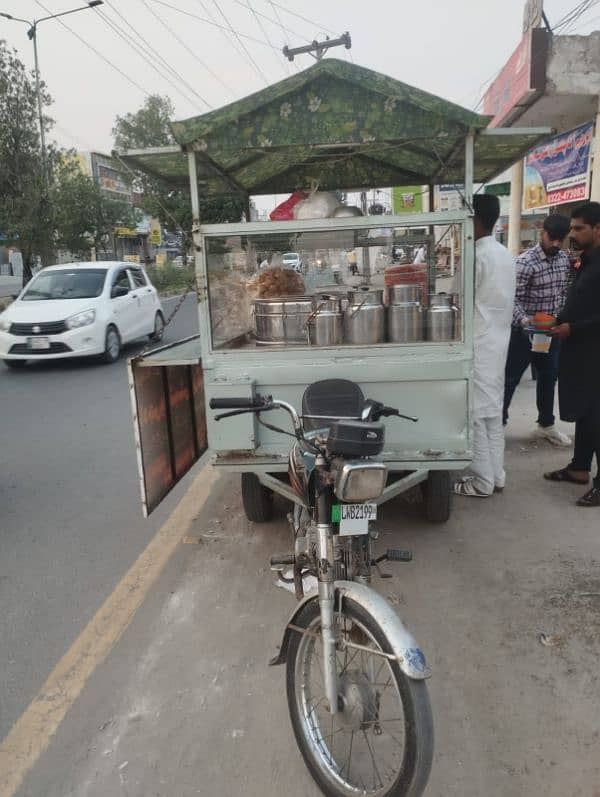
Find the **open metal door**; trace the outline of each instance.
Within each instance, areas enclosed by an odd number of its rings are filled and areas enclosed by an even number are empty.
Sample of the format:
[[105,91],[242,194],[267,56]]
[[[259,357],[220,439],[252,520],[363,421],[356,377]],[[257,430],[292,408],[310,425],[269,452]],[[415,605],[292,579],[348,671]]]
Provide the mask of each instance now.
[[202,363],[198,356],[182,362],[181,344],[171,344],[147,355],[133,358],[129,363],[129,383],[142,502],[144,516],[148,517],[170,491],[183,477],[208,448]]

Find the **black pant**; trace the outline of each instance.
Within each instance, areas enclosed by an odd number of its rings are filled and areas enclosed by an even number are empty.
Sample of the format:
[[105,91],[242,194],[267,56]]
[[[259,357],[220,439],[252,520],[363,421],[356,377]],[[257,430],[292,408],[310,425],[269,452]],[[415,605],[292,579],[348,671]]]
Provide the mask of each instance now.
[[538,414],[538,424],[543,427],[553,426],[555,420],[554,411],[554,405],[555,387],[558,376],[560,342],[557,338],[553,340],[548,355],[531,351],[531,342],[528,335],[520,328],[512,327],[505,372],[505,389],[503,413],[503,423],[506,424],[508,419],[508,410],[514,393],[525,371],[530,364],[534,364],[537,372],[536,385],[536,395]]
[[600,487],[600,397],[585,416],[577,420],[576,424],[574,454],[572,461],[568,467],[573,470],[590,471],[594,454],[596,455],[597,473],[594,483],[596,487]]

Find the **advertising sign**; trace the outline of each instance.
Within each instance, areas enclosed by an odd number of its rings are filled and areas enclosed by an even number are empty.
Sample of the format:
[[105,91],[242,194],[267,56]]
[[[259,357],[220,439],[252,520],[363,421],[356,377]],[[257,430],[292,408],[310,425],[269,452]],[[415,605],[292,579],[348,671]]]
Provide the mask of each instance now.
[[399,215],[405,213],[419,213],[423,212],[423,186],[419,185],[410,185],[393,188],[393,204],[394,214]]
[[500,73],[487,90],[484,96],[484,114],[494,116],[489,127],[496,127],[514,121],[537,96],[545,90],[547,50],[547,31],[537,28],[527,31],[523,36],[520,43]]
[[570,202],[588,199],[590,184],[590,153],[594,124],[590,122],[555,137],[531,151],[526,158],[524,178],[523,209],[545,208]]

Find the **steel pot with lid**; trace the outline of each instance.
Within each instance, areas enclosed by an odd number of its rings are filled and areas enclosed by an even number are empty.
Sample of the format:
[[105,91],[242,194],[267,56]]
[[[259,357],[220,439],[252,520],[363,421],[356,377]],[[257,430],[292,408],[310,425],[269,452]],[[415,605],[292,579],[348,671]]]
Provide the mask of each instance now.
[[318,346],[331,346],[340,345],[343,341],[343,324],[340,297],[326,294],[314,297],[313,304],[314,309],[308,319],[308,334],[310,344]]
[[404,343],[420,342],[423,338],[423,310],[421,302],[421,286],[413,284],[399,284],[390,287],[389,292],[388,323],[387,321],[388,336],[389,342]]
[[376,344],[385,341],[385,309],[383,303],[383,290],[363,286],[353,291],[348,292],[348,304],[344,314],[344,335],[346,343],[355,345]]
[[429,294],[429,305],[426,316],[426,337],[428,341],[435,342],[451,341],[455,339],[457,323],[458,310],[454,303],[454,298],[452,294],[443,293]]
[[307,321],[313,310],[313,297],[299,296],[294,297],[283,297],[255,299],[253,305],[256,339],[258,345],[308,344]]

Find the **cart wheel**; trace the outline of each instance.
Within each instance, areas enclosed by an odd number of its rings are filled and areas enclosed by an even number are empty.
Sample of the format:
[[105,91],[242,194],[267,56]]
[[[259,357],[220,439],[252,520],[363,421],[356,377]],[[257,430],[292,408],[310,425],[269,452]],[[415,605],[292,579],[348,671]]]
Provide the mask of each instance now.
[[427,480],[423,484],[423,488],[425,512],[427,518],[430,522],[439,523],[444,523],[449,520],[451,512],[451,496],[452,496],[450,471],[435,470],[429,472]]
[[248,520],[255,522],[267,522],[272,518],[273,512],[273,491],[267,488],[261,484],[258,478],[254,473],[244,472],[241,477],[242,500],[245,513]]

